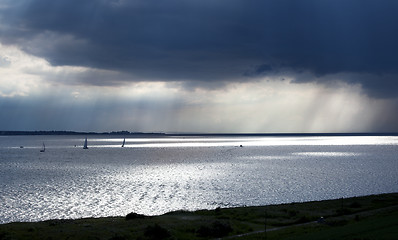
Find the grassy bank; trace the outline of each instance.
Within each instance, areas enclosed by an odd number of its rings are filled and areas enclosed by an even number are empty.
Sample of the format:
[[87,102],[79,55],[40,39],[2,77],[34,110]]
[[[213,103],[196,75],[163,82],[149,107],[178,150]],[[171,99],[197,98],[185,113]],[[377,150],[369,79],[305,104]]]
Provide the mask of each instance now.
[[12,223],[0,225],[0,240],[11,239],[109,239],[117,240],[128,239],[209,239],[221,238],[232,239],[347,239],[395,239],[398,234],[398,193],[314,202],[296,203],[255,207],[247,207],[197,211],[193,212],[179,211],[153,217],[149,217],[132,213],[125,217],[92,218],[72,220],[53,220],[30,223]]

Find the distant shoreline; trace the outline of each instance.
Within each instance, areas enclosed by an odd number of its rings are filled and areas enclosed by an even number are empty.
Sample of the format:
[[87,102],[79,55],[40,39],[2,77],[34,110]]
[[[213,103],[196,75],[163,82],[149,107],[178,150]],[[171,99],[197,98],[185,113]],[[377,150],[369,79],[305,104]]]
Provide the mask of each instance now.
[[357,136],[398,136],[398,133],[377,132],[365,133],[301,133],[174,133],[152,132],[135,132],[123,131],[101,132],[89,132],[67,131],[0,131],[0,136],[7,136],[30,135],[112,135],[135,136],[151,135],[164,136],[266,136],[279,136],[283,137],[296,136]]
[[67,131],[0,131],[0,135],[4,136],[23,135],[166,135],[163,133],[153,133],[133,132],[124,131],[110,132],[87,132]]

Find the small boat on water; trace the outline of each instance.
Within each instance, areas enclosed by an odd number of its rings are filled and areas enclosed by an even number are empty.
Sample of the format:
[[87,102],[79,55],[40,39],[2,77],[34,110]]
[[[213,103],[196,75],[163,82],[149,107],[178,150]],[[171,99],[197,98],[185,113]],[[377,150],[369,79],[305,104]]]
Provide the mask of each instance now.
[[125,143],[125,137],[124,139],[121,147],[124,147]]
[[41,150],[39,151],[41,152],[45,152],[45,145],[43,141],[43,146]]
[[84,143],[83,149],[88,149],[87,144],[87,138],[86,136]]

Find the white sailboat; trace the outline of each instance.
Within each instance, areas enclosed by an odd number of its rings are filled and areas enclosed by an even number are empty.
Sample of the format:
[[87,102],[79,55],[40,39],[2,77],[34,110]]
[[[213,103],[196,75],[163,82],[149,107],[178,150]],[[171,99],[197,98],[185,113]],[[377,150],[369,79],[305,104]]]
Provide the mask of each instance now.
[[84,143],[83,149],[88,149],[87,144],[87,138],[86,136]]
[[43,148],[39,151],[41,152],[45,152],[45,145],[43,141]]
[[125,137],[124,139],[121,147],[124,147],[125,143]]

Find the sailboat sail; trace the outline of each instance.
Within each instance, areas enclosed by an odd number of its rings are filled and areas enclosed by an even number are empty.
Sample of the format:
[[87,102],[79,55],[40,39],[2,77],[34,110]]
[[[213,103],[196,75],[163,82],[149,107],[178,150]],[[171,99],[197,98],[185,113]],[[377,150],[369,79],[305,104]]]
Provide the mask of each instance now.
[[43,141],[43,148],[39,151],[41,152],[45,152],[45,145]]
[[87,144],[87,138],[86,136],[84,144],[83,149],[88,149]]
[[121,147],[124,147],[125,143],[125,137],[124,139]]

